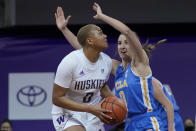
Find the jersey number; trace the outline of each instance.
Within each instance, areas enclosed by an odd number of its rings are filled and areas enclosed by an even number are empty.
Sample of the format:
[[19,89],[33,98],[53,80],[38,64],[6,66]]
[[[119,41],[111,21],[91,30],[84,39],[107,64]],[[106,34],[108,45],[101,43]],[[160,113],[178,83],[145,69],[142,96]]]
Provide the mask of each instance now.
[[123,100],[124,103],[127,107],[127,104],[124,92],[122,91],[119,92],[119,93],[121,100]]
[[83,99],[83,103],[87,103],[91,101],[91,99],[94,94],[93,92],[90,92],[86,94]]

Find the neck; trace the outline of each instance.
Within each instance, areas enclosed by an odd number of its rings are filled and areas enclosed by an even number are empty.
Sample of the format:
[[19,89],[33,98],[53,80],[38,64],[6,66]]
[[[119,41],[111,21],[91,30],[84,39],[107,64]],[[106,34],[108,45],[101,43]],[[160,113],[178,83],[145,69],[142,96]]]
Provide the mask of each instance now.
[[124,61],[122,61],[123,69],[125,70],[127,67],[129,63],[130,62]]
[[94,63],[98,60],[99,56],[99,54],[100,52],[96,50],[95,50],[92,48],[86,47],[88,48],[83,48],[84,53],[87,58],[90,62]]

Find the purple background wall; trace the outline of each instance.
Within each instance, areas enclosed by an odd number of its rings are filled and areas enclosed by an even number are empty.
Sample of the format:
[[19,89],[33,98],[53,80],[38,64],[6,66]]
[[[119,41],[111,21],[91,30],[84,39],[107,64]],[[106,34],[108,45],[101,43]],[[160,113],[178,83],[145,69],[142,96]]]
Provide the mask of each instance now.
[[[74,49],[63,39],[32,38],[12,37],[2,36],[0,39],[0,106],[0,121],[4,118],[8,117],[8,73],[11,72],[55,72],[58,64],[64,56]],[[151,65],[154,76],[164,83],[169,84],[171,87],[176,99],[178,105],[181,107],[180,112],[183,118],[188,117],[195,118],[196,108],[196,102],[195,104],[196,96],[195,94],[196,90],[195,86],[196,62],[196,57],[195,53],[196,49],[196,37],[168,37],[168,42],[164,44],[153,52],[151,60]],[[14,120],[13,123],[15,131],[23,131],[46,130],[54,130],[53,125],[51,120]],[[109,41],[110,46],[105,52],[113,58],[119,59],[118,55],[115,55],[114,51],[116,51],[116,38],[110,38]],[[111,75],[109,83],[110,87],[114,87],[114,77]],[[150,38],[152,43],[160,39],[159,37]]]

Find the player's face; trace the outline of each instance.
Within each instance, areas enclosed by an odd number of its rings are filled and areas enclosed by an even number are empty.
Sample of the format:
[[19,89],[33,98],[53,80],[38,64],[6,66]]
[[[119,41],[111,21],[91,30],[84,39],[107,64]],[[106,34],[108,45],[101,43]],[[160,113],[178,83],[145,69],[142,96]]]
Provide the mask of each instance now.
[[9,123],[8,122],[4,122],[1,126],[1,130],[8,131],[12,131],[12,129]]
[[130,59],[127,53],[129,46],[129,44],[125,36],[126,35],[123,35],[121,34],[118,39],[118,52],[121,59],[126,61],[129,60],[130,60]]
[[100,27],[96,26],[92,29],[91,33],[93,34],[91,36],[93,40],[93,47],[97,49],[102,51],[103,50],[107,48],[108,48],[107,37],[102,31]]

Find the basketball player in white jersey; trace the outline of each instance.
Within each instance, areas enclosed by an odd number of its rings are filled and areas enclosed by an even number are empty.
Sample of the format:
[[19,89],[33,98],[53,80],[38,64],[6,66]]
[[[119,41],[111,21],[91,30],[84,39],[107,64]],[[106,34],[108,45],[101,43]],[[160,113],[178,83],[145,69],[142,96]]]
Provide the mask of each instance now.
[[[75,40],[78,40],[82,47],[83,48],[72,52],[66,56],[64,58],[58,66],[54,83],[53,94],[53,107],[52,112],[53,122],[55,127],[57,131],[104,131],[103,123],[101,121],[105,122],[108,119],[112,118],[104,114],[106,112],[112,112],[107,110],[101,109],[101,94],[103,97],[108,96],[114,96],[106,84],[110,74],[112,67],[112,61],[110,57],[105,54],[101,52],[108,47],[106,36],[98,26],[92,24],[88,24],[90,25],[83,26],[79,31]],[[61,16],[62,10],[59,6],[55,14],[57,20]]]

